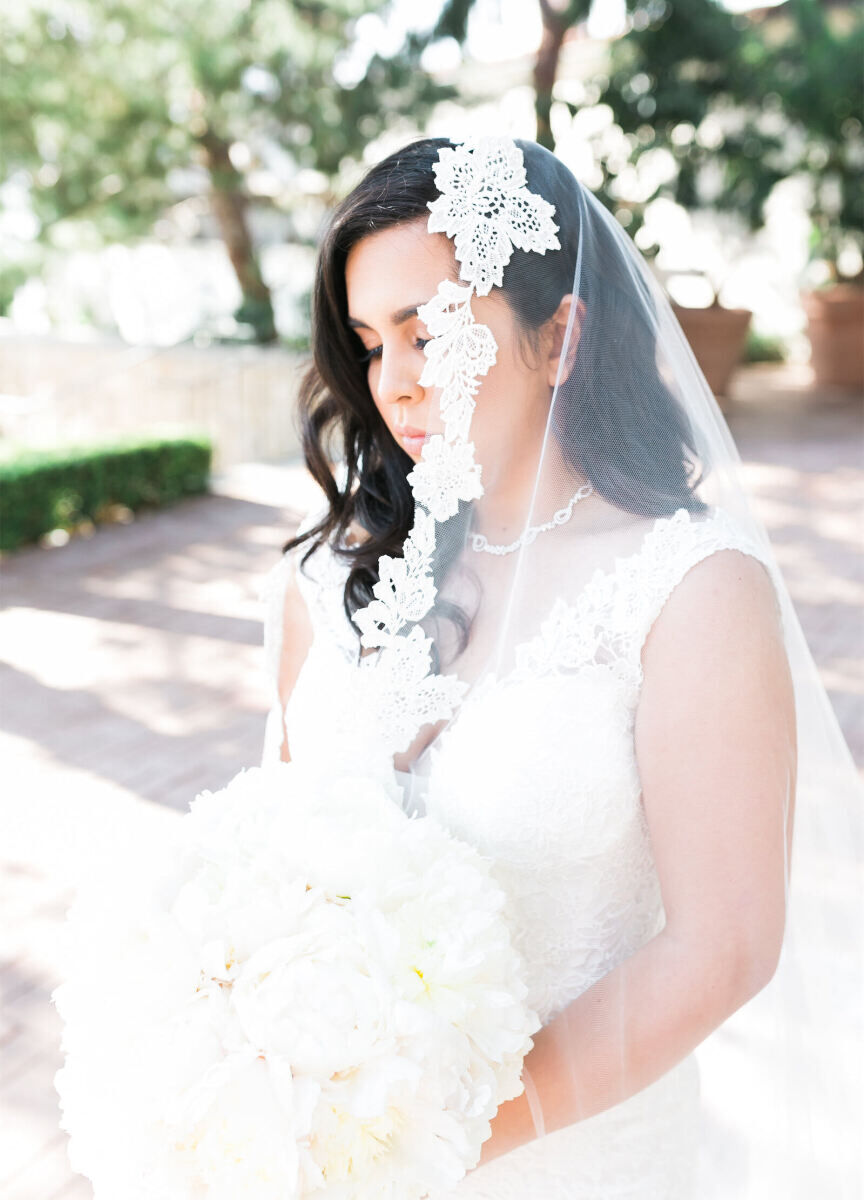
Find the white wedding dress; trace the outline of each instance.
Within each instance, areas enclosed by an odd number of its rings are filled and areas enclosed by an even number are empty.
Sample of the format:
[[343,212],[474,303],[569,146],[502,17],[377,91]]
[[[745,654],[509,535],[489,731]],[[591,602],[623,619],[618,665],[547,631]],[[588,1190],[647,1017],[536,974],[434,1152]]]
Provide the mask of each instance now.
[[[716,550],[739,549],[765,560],[758,549],[720,508],[696,518],[684,509],[651,523],[634,553],[615,558],[614,570],[597,570],[572,605],[559,601],[538,625],[536,636],[518,649],[516,669],[500,679],[487,678],[471,690],[452,721],[424,755],[425,773],[404,796],[405,811],[424,810],[494,861],[494,872],[509,895],[517,945],[525,961],[530,1003],[544,1023],[663,928],[665,917],[643,808],[632,730],[642,677],[640,647],[669,594],[691,566]],[[472,1171],[455,1187],[431,1196],[439,1200],[696,1200],[701,1127],[698,1062],[692,1053],[662,1077],[618,1105],[532,1141]],[[316,635],[288,703],[285,718],[291,756],[296,761],[328,754],[328,712],[341,677],[356,662],[357,638],[342,610],[342,587],[348,567],[320,548],[298,575]],[[306,545],[285,555],[270,573],[264,590],[266,663],[275,693],[280,651],[283,599],[292,554],[304,553]],[[265,730],[264,762],[278,758],[282,716],[277,695]]]

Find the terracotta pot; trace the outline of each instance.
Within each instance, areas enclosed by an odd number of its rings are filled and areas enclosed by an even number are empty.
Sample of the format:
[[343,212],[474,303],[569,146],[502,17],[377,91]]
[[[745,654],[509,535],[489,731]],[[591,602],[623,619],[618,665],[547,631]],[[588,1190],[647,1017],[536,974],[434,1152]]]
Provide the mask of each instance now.
[[672,308],[715,397],[725,397],[733,374],[741,360],[752,315],[751,311],[746,309],[731,309],[716,305],[706,308],[683,307],[673,303]]
[[811,363],[816,384],[864,390],[864,288],[850,284],[838,284],[825,289],[802,294],[801,299],[808,321],[807,332],[811,347]]

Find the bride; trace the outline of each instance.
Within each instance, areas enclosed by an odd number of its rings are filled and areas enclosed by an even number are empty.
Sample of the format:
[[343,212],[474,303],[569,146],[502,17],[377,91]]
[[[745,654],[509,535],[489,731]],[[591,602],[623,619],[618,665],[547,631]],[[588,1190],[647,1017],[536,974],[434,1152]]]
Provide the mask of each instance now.
[[[854,1131],[862,1096],[848,1065],[862,1032],[848,1002],[861,975],[849,834],[860,832],[859,784],[805,642],[764,528],[749,507],[730,434],[664,298],[620,227],[555,156],[533,142],[488,137],[461,143],[434,137],[413,142],[372,167],[334,213],[320,248],[314,289],[312,359],[300,399],[305,463],[324,493],[268,577],[265,646],[273,690],[263,760],[333,758],[397,781],[406,812],[431,815],[487,857],[504,888],[533,1007],[544,1022],[523,1067],[524,1093],[499,1108],[479,1163],[447,1196],[563,1200],[846,1196],[854,1185]],[[822,938],[830,914],[832,945],[848,947],[842,969]]]

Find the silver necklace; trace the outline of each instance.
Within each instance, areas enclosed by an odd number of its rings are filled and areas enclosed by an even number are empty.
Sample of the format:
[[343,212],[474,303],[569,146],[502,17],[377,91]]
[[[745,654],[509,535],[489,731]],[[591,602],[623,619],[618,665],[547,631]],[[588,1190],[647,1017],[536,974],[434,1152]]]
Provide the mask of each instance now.
[[572,497],[566,506],[556,512],[551,520],[540,525],[534,526],[528,526],[516,540],[508,545],[496,545],[489,543],[485,535],[477,533],[469,533],[472,550],[502,555],[514,551],[523,545],[530,545],[541,532],[551,529],[564,523],[571,517],[575,503],[593,493],[593,484],[588,483],[582,485]]

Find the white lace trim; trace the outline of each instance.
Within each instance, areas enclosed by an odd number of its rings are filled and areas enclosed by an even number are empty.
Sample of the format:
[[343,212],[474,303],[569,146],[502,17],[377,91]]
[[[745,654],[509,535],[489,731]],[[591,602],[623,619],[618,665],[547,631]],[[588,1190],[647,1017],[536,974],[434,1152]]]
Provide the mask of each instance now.
[[695,564],[720,549],[736,549],[759,559],[778,584],[769,555],[744,533],[726,510],[715,507],[707,516],[694,519],[687,507],[679,507],[671,516],[656,519],[635,553],[616,557],[612,569],[598,568],[572,604],[559,597],[537,635],[516,648],[516,667],[511,678],[536,678],[550,672],[574,671],[589,663],[606,663],[627,685],[634,700],[642,683],[641,648],[663,605],[684,574]]
[[379,733],[392,753],[404,748],[423,724],[450,717],[469,685],[456,677],[431,674],[431,640],[417,624],[430,610],[437,594],[431,571],[436,542],[435,525],[457,514],[459,503],[482,497],[481,466],[474,461],[474,443],[467,439],[480,378],[496,361],[497,345],[489,327],[476,322],[470,305],[473,294],[484,295],[501,280],[514,248],[541,253],[559,248],[552,204],[527,189],[522,151],[510,138],[480,137],[440,151],[434,171],[440,196],[429,204],[428,230],[453,236],[464,287],[447,279],[440,283],[435,297],[417,311],[432,336],[424,349],[427,358],[420,384],[441,388],[440,411],[446,430],[427,439],[418,462],[407,477],[415,500],[415,522],[405,542],[402,559],[381,555],[373,600],[355,614],[363,646],[379,649],[378,655],[361,657],[359,666],[362,700],[377,715]]
[[456,255],[462,264],[461,277],[472,282],[478,295],[487,295],[494,283],[501,287],[504,268],[510,260],[514,248],[542,253],[547,249],[560,248],[553,219],[555,208],[543,198],[528,191],[522,152],[510,138],[485,137],[455,149],[442,148],[435,170],[436,183],[441,195],[428,205],[432,214],[428,227],[430,232],[442,232],[455,239]]
[[[428,658],[418,631],[397,641],[393,654],[360,662],[380,662],[378,673],[357,670],[357,642],[342,606],[347,563],[326,546],[311,556],[309,570],[298,568],[297,579],[313,623],[316,644],[333,651],[332,665],[325,668],[331,681],[327,718],[342,703],[354,716],[342,740],[354,755],[359,747],[378,745],[378,726],[383,723],[395,736],[411,740],[416,720],[433,722],[443,703],[460,712],[426,749],[433,763],[464,715],[493,691],[552,675],[573,675],[600,667],[612,673],[622,688],[621,699],[631,709],[635,709],[642,683],[641,648],[664,603],[688,569],[718,549],[735,549],[756,557],[769,571],[779,600],[783,594],[782,579],[769,549],[748,534],[726,509],[716,508],[698,518],[682,506],[673,515],[656,519],[634,552],[615,558],[610,568],[598,567],[573,599],[556,598],[534,635],[514,647],[514,666],[503,674],[489,673],[469,688],[455,676],[430,675]],[[268,718],[267,742],[277,748],[282,736],[282,709],[277,689],[284,594],[296,551],[287,553],[272,569],[266,585],[265,656],[273,689],[273,708]],[[387,761],[388,746],[377,757],[380,765]],[[781,603],[780,615],[785,627],[788,616]]]
[[428,360],[419,379],[421,385],[441,388],[440,411],[450,438],[467,439],[474,404],[473,398],[479,387],[479,377],[486,374],[496,360],[497,344],[490,329],[476,322],[470,304],[472,287],[463,287],[446,279],[439,286],[436,296],[418,309],[418,315],[424,323],[431,338],[424,351]]

